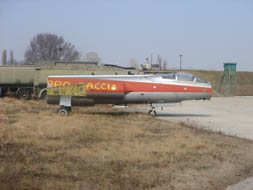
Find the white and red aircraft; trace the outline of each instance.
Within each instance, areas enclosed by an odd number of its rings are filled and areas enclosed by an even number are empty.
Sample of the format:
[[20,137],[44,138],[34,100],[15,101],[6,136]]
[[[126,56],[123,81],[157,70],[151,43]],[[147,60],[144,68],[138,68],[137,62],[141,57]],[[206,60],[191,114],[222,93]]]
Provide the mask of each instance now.
[[47,100],[48,104],[60,104],[60,108],[57,113],[66,114],[71,111],[71,106],[86,106],[98,104],[124,104],[122,105],[131,104],[150,104],[152,108],[149,113],[156,115],[155,104],[176,103],[186,100],[190,100],[194,99],[197,100],[201,99],[206,100],[206,99],[210,100],[212,91],[211,84],[207,81],[188,73],[172,73],[160,75],[86,75],[76,75],[54,76],[48,76],[48,88],[63,86],[82,84],[82,83],[86,85],[86,96],[80,96],[65,97],[61,96],[52,96],[48,95]]

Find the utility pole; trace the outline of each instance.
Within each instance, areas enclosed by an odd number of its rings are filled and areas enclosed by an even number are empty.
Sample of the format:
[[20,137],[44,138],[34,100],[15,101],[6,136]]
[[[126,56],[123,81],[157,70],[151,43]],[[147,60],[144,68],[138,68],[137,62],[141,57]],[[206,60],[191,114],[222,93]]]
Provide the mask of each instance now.
[[182,69],[182,54],[178,55],[180,56],[180,72]]

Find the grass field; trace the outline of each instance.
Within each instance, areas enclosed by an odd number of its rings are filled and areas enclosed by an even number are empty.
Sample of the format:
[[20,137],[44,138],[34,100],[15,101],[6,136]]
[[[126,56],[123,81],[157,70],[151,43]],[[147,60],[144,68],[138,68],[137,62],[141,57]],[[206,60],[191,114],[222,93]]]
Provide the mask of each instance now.
[[230,184],[253,175],[253,142],[248,140],[226,136],[220,133],[215,133],[187,126],[162,121],[144,114],[123,112],[109,106],[101,106],[89,108],[74,108],[70,116],[64,117],[55,114],[56,106],[50,106],[42,101],[22,101],[9,98],[0,99],[0,190],[8,189],[12,190],[19,189],[64,189],[72,189],[76,190],[83,189],[153,189],[200,190],[223,189]]

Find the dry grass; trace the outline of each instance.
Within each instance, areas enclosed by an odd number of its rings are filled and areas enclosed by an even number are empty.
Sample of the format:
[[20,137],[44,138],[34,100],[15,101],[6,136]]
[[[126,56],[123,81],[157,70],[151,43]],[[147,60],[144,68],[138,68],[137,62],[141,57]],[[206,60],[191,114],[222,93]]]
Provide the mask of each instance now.
[[251,141],[223,135],[155,119],[147,115],[134,113],[120,112],[108,106],[101,106],[90,108],[74,108],[72,114],[66,118],[55,114],[56,106],[50,106],[42,102],[29,101],[25,102],[8,98],[0,99],[0,185],[1,189],[106,189],[221,189],[232,183],[252,174],[253,162],[253,145]]

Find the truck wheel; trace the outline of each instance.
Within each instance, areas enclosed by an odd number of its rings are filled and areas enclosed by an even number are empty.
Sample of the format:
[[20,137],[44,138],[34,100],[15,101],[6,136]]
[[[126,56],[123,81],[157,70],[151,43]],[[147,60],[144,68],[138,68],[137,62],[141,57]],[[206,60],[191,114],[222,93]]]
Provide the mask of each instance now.
[[7,89],[3,88],[0,90],[0,97],[5,97],[7,94]]
[[29,100],[31,98],[31,94],[30,91],[24,89],[22,90],[18,93],[18,98],[24,100]]

